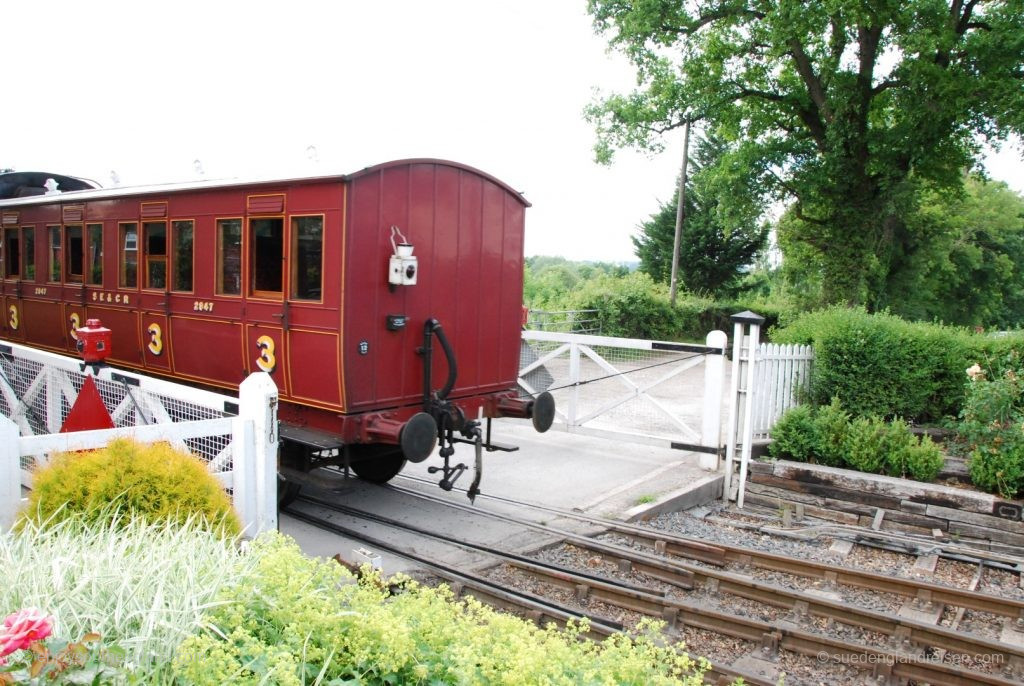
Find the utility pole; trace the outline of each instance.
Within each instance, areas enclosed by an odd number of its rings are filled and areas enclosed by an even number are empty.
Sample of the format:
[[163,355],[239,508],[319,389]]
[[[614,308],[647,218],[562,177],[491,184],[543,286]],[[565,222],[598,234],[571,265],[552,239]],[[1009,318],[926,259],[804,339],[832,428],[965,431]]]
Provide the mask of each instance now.
[[685,220],[685,191],[687,179],[687,170],[690,127],[690,121],[686,120],[684,130],[684,147],[678,193],[678,200],[675,227],[670,286],[670,304],[674,306],[676,301],[678,277],[678,267],[682,226]]

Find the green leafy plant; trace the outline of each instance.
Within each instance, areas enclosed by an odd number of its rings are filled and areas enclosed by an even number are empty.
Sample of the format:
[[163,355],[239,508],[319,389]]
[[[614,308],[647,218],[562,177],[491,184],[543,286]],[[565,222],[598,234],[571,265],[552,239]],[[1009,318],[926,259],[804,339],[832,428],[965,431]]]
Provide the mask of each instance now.
[[120,438],[102,450],[58,455],[33,475],[33,488],[16,526],[20,527],[29,521],[52,524],[69,517],[83,517],[87,520],[129,522],[135,520],[184,522],[197,516],[223,535],[232,537],[240,534],[241,526],[227,494],[201,461],[164,443],[144,444]]
[[851,419],[849,413],[843,409],[838,398],[834,397],[829,405],[818,408],[814,418],[814,427],[815,443],[814,452],[817,462],[824,465],[836,467],[843,467],[846,463],[844,446]]
[[876,417],[857,417],[850,424],[844,444],[844,452],[847,463],[855,470],[871,473],[881,473],[886,461],[885,450],[889,443],[888,438],[888,431],[884,421]]
[[1020,356],[1012,353],[1004,356],[985,370],[976,364],[966,370],[968,377],[966,396],[958,431],[970,451],[968,467],[972,482],[978,487],[1005,497],[1013,497],[1024,489],[1024,381],[1021,377]]
[[[272,533],[257,538],[248,552],[257,564],[239,584],[223,590],[222,603],[208,612],[205,628],[181,644],[174,662],[178,684],[283,684],[439,684],[462,683],[520,684],[527,683],[568,684],[580,683],[701,684],[703,668],[675,648],[661,644],[651,624],[642,625],[635,636],[621,634],[598,643],[580,640],[586,625],[575,625],[564,631],[538,627],[513,616],[496,612],[469,598],[456,600],[447,588],[430,589],[398,576],[385,582],[370,572],[358,582],[335,562],[304,557],[292,541]],[[398,585],[400,590],[393,594],[387,589]]]
[[942,451],[939,446],[926,436],[920,436],[917,441],[909,446],[906,462],[906,469],[910,477],[919,481],[929,482],[937,477],[945,462]]
[[812,461],[815,455],[817,437],[816,432],[814,410],[808,405],[798,405],[786,411],[779,419],[770,432],[773,440],[769,447],[769,454],[774,457],[804,462]]
[[814,409],[809,406],[796,406],[785,413],[772,430],[773,443],[768,448],[772,456],[805,461],[812,461],[829,466],[846,467],[861,471],[899,477],[908,477],[923,481],[932,481],[943,466],[944,460],[941,449],[928,439],[915,437],[906,422],[900,419],[887,422],[877,417],[864,417],[852,418],[843,408],[838,398],[833,398],[829,405]]

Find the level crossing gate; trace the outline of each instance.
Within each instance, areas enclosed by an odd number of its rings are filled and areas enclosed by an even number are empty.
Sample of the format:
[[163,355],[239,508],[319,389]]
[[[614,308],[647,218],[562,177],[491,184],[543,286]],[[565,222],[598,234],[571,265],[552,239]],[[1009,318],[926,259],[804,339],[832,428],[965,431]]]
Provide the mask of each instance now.
[[[21,502],[21,486],[31,487],[33,467],[44,464],[54,453],[99,448],[117,438],[129,438],[142,442],[166,441],[199,457],[230,494],[248,536],[277,527],[277,389],[267,373],[259,372],[242,382],[237,398],[103,366],[92,366],[75,359],[0,340],[0,530],[9,527]],[[88,378],[96,387],[115,428],[59,433]]]
[[720,331],[709,332],[704,345],[527,330],[523,334],[519,383],[524,392],[532,395],[547,390],[556,398],[556,427],[564,430],[702,453],[701,466],[716,470],[723,451],[721,422],[724,397],[726,334]]

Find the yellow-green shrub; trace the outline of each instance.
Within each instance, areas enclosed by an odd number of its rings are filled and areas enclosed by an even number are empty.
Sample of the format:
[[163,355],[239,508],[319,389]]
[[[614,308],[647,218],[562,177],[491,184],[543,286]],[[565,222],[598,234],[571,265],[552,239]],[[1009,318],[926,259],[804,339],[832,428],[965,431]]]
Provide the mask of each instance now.
[[703,683],[701,667],[671,646],[661,646],[650,636],[617,636],[598,644],[579,639],[579,626],[572,630],[542,629],[524,620],[491,610],[474,599],[456,600],[446,588],[430,589],[405,579],[401,594],[388,596],[387,585],[372,577],[356,583],[351,574],[333,562],[305,557],[292,541],[273,532],[255,539],[248,552],[259,559],[253,570],[239,585],[224,590],[220,603],[207,614],[205,630],[181,643],[174,665],[179,684],[277,684],[291,686],[316,683],[377,685],[392,684],[523,684],[693,686]]
[[119,438],[102,450],[60,454],[35,472],[27,507],[21,512],[19,527],[28,519],[42,525],[78,516],[88,522],[118,518],[126,522],[138,519],[154,522],[166,521],[181,522],[198,515],[213,529],[227,536],[234,536],[241,532],[240,523],[232,508],[230,498],[200,460],[165,443],[143,444]]

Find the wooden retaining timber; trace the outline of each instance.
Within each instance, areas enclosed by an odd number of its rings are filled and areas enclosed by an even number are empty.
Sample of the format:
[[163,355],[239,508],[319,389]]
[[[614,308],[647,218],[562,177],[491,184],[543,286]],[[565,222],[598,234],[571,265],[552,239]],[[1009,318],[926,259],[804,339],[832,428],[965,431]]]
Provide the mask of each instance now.
[[1023,502],[1004,500],[991,494],[939,484],[926,483],[811,464],[778,460],[751,462],[745,498],[751,504],[784,509],[788,507],[811,516],[843,524],[866,526],[882,530],[909,532],[956,540],[968,540],[983,546],[997,544],[1024,547]]

